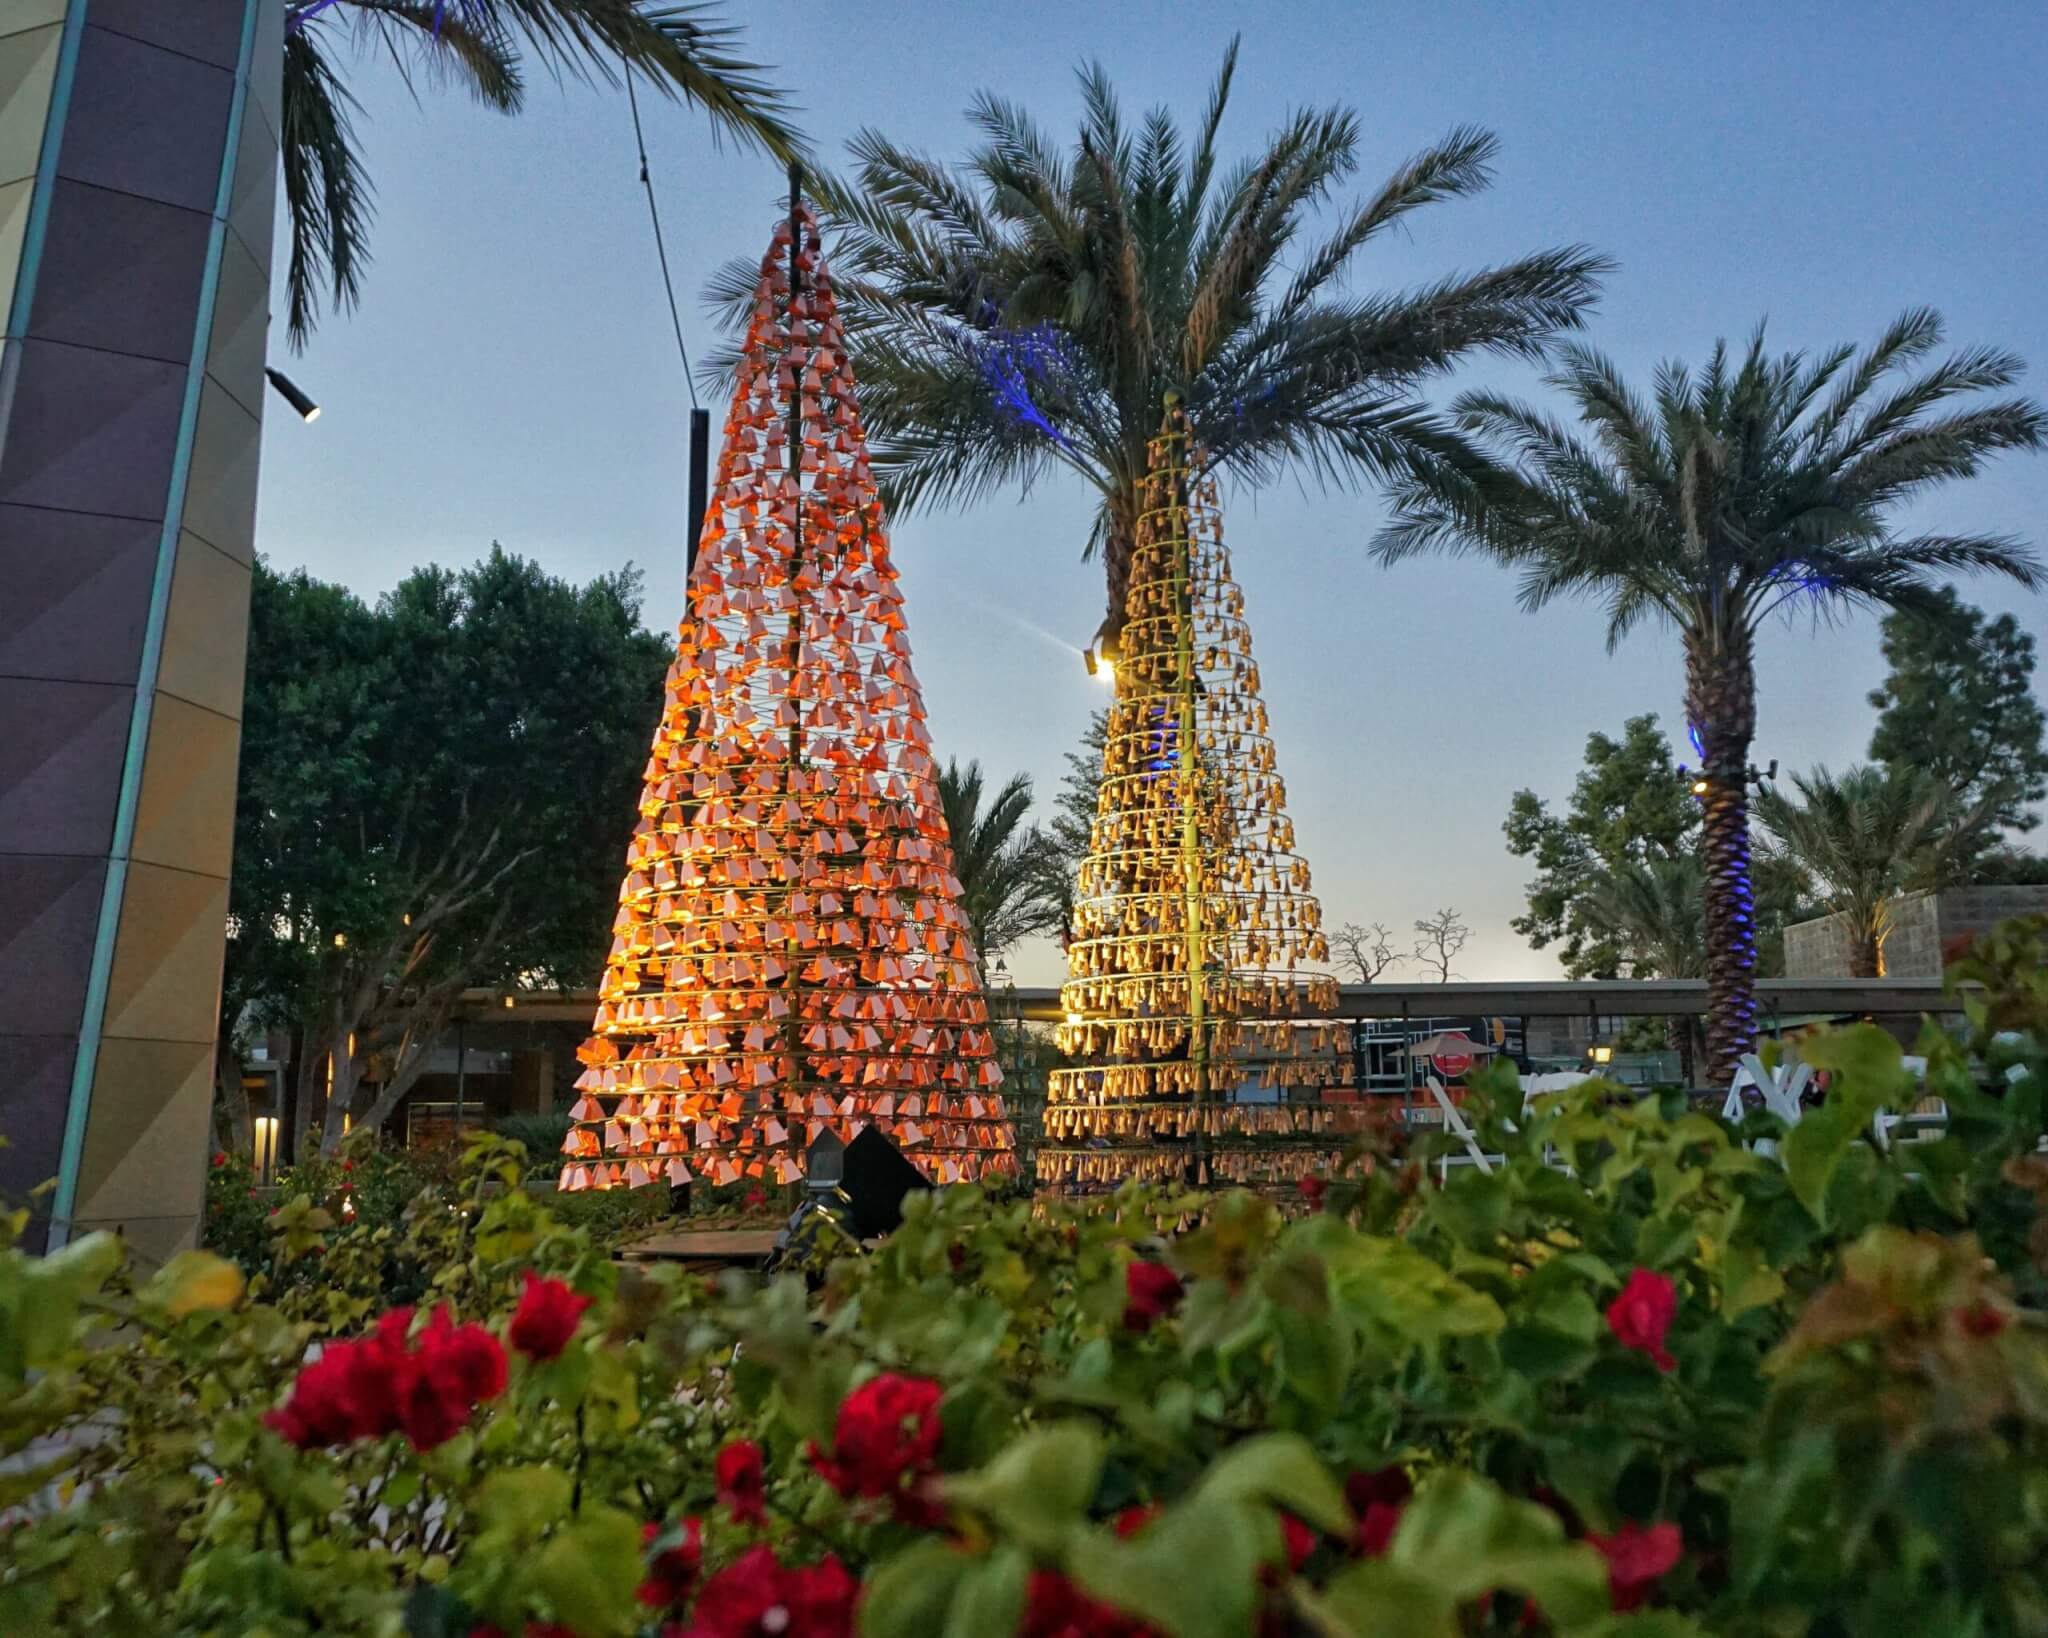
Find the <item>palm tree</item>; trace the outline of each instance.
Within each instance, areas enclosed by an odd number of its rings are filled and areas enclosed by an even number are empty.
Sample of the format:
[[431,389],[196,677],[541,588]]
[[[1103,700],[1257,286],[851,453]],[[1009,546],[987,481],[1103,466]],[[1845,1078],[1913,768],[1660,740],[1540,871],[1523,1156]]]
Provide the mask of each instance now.
[[336,308],[350,308],[360,296],[372,212],[371,193],[353,130],[358,107],[329,51],[329,36],[347,26],[357,46],[383,53],[410,87],[417,71],[434,81],[461,85],[487,107],[517,113],[524,98],[523,49],[551,68],[616,80],[619,72],[644,74],[652,84],[705,110],[718,130],[789,161],[802,143],[786,119],[787,99],[758,76],[758,66],[732,55],[739,31],[718,21],[706,4],[647,5],[638,0],[290,0],[285,47],[280,136],[290,244],[287,282],[289,333],[294,346],[303,346],[317,320],[323,290]]
[[1025,823],[1034,798],[1029,775],[1016,774],[984,804],[984,776],[977,760],[962,766],[950,759],[938,777],[939,790],[954,853],[954,872],[959,879],[974,946],[985,969],[1019,939],[1056,930],[1064,923],[1064,903],[1058,887],[1064,871],[1052,842],[1036,827]]
[[1886,974],[1885,944],[1894,922],[1894,907],[1901,892],[1951,885],[1997,826],[1998,809],[2008,793],[1996,788],[1968,810],[1959,810],[1943,782],[1928,770],[1896,765],[1853,767],[1837,778],[1824,766],[1792,779],[1798,803],[1769,788],[1760,792],[1756,811],[1784,857],[1820,884],[1826,909],[1843,915],[1849,924],[1851,977],[1882,977]]
[[1973,348],[1898,378],[1939,345],[1943,326],[1931,310],[1906,312],[1861,356],[1845,344],[1818,355],[1766,356],[1761,326],[1745,351],[1717,343],[1703,371],[1663,364],[1648,404],[1599,352],[1569,344],[1548,383],[1566,393],[1584,428],[1579,434],[1539,410],[1491,393],[1468,393],[1454,403],[1456,423],[1479,447],[1463,462],[1419,467],[1396,484],[1397,514],[1374,543],[1382,562],[1435,550],[1482,554],[1521,572],[1521,603],[1534,610],[1563,595],[1597,596],[1607,605],[1609,650],[1648,617],[1677,627],[1685,645],[1687,714],[1701,745],[1707,963],[1712,1002],[1707,1045],[1709,1073],[1726,1080],[1754,1041],[1755,897],[1750,867],[1747,789],[1756,716],[1754,649],[1758,627],[1772,612],[1806,609],[1821,618],[1858,606],[1933,609],[1938,591],[1930,576],[1961,570],[1995,570],[2032,587],[2040,571],[2023,545],[2002,536],[1895,533],[1890,519],[1903,504],[1945,481],[1974,475],[1995,451],[2040,447],[2047,424],[2040,406],[2019,396],[1955,405],[1952,399],[2008,387],[2023,369],[2011,353]]
[[[1300,467],[1327,483],[1381,476],[1443,441],[1416,395],[1421,384],[1475,352],[1537,357],[1556,333],[1576,326],[1608,262],[1580,247],[1551,250],[1400,293],[1355,294],[1342,288],[1363,249],[1425,205],[1483,190],[1497,145],[1491,134],[1463,127],[1408,161],[1368,196],[1336,206],[1335,197],[1359,165],[1360,119],[1343,108],[1295,114],[1256,158],[1219,172],[1217,143],[1238,53],[1233,40],[1192,138],[1161,108],[1131,129],[1100,66],[1079,73],[1085,119],[1069,152],[1010,100],[983,92],[968,111],[986,141],[962,166],[939,163],[865,130],[851,144],[858,185],[822,179],[818,190],[837,222],[834,262],[851,338],[860,353],[863,412],[892,507],[970,502],[996,488],[1070,470],[1095,488],[1100,502],[1087,551],[1101,550],[1107,575],[1109,638],[1120,630],[1140,482],[1166,390],[1177,390],[1208,464],[1259,485]],[[756,270],[734,263],[715,280],[711,294],[740,322],[751,307]],[[1310,243],[1311,215],[1331,206],[1326,236]]]
[[[1596,877],[1590,885],[1585,908],[1588,925],[1619,948],[1637,977],[1698,978],[1706,969],[1702,900],[1702,872],[1697,854],[1687,853],[1626,861]],[[1667,1019],[1667,1041],[1679,1056],[1685,1085],[1691,1086],[1695,1063],[1695,1030],[1692,1018],[1675,1014]]]

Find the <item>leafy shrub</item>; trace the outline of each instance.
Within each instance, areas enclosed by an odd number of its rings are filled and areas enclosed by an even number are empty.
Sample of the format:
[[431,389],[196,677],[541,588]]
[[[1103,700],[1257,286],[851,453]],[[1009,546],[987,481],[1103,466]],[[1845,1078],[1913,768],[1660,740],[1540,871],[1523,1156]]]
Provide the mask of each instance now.
[[[1679,1100],[1589,1084],[1523,1112],[1510,1075],[1481,1081],[1471,1111],[1502,1165],[1434,1184],[1424,1163],[1361,1165],[1290,1203],[1132,1188],[1095,1203],[992,1201],[970,1187],[917,1198],[883,1247],[765,1283],[616,1264],[548,1200],[517,1188],[517,1147],[479,1139],[451,1187],[428,1189],[395,1219],[343,1227],[306,1195],[267,1217],[260,1273],[193,1252],[138,1285],[117,1242],[93,1235],[46,1259],[0,1251],[1,1632],[491,1634],[783,1638],[942,1634],[1034,1638],[1428,1638],[1517,1633],[1623,1638],[1809,1633],[1834,1638],[2037,1634],[2048,1616],[2048,1158],[2040,1154],[2048,1079],[2048,923],[1981,947],[1970,1041],[1927,1032],[1928,1079],[1952,1110],[1945,1137],[1884,1150],[1867,1138],[1873,1113],[1913,1099],[1895,1043],[1867,1025],[1819,1036],[1802,1049],[1832,1077],[1827,1102],[1789,1131],[1758,1114],[1736,1132]],[[423,1270],[422,1316],[387,1311],[382,1270],[395,1260]]]

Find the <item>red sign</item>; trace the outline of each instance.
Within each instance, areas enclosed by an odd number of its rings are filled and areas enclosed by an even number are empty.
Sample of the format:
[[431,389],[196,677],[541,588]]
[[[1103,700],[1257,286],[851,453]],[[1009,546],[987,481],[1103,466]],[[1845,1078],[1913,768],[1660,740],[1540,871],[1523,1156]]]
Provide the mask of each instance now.
[[1470,1041],[1461,1033],[1446,1036],[1445,1043],[1452,1046],[1452,1050],[1447,1051],[1440,1048],[1433,1056],[1433,1061],[1439,1070],[1448,1077],[1457,1077],[1470,1069],[1474,1061],[1474,1054],[1468,1050],[1459,1050],[1459,1044],[1469,1049]]

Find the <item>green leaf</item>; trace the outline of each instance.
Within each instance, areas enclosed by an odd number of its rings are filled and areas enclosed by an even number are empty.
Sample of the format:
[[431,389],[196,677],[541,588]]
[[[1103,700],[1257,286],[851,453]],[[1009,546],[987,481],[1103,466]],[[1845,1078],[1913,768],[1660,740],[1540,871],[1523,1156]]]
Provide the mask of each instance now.
[[207,1251],[188,1250],[177,1253],[151,1278],[144,1290],[143,1299],[175,1319],[194,1312],[223,1310],[234,1306],[245,1290],[246,1279],[239,1266]]
[[523,1539],[533,1539],[568,1514],[573,1498],[573,1480],[569,1474],[557,1468],[532,1466],[503,1469],[486,1477],[479,1490],[475,1509],[486,1527]]
[[1354,1522],[1342,1490],[1306,1439],[1291,1433],[1271,1433],[1250,1438],[1230,1447],[1214,1462],[1200,1483],[1199,1494],[1208,1499],[1260,1501],[1281,1507],[1330,1534],[1349,1536]]
[[1092,1597],[1138,1616],[1173,1638],[1240,1638],[1250,1630],[1258,1593],[1258,1546],[1263,1539],[1258,1508],[1217,1495],[1202,1494],[1166,1512],[1130,1541],[1121,1541],[1102,1531],[1090,1531],[1075,1539],[1066,1558],[1070,1575]]
[[611,1508],[588,1508],[577,1521],[548,1539],[534,1566],[534,1584],[559,1619],[573,1626],[580,1638],[622,1638],[637,1628],[641,1611],[636,1595],[643,1576],[640,1528],[628,1514]]
[[863,1638],[897,1638],[908,1633],[944,1633],[953,1598],[972,1561],[958,1546],[926,1538],[885,1561],[867,1578],[858,1610],[858,1626]]
[[1357,1563],[1335,1574],[1319,1596],[1296,1599],[1307,1609],[1326,1638],[1459,1638],[1457,1602],[1447,1591],[1415,1573],[1381,1558]]
[[1723,1251],[1720,1270],[1722,1286],[1722,1314],[1725,1319],[1731,1320],[1752,1309],[1771,1305],[1779,1300],[1786,1288],[1783,1277],[1766,1263],[1759,1248],[1746,1243],[1729,1244]]
[[1470,1473],[1447,1472],[1425,1484],[1405,1510],[1387,1556],[1389,1563],[1441,1588],[1462,1604],[1495,1589],[1508,1589],[1538,1600],[1554,1624],[1562,1626],[1606,1612],[1608,1605],[1605,1563],[1591,1547],[1565,1542],[1561,1522],[1547,1508],[1509,1498],[1492,1484]]
[[1033,1430],[1017,1440],[981,1471],[947,1480],[945,1488],[948,1497],[987,1514],[1006,1532],[1042,1552],[1056,1550],[1093,1500],[1105,1455],[1100,1435],[1080,1423],[1063,1423]]
[[[1015,1633],[1025,1608],[1030,1568],[1028,1556],[1016,1546],[1003,1545],[978,1561],[972,1561],[955,1589],[944,1629],[945,1638],[980,1638]],[[928,1629],[898,1628],[903,1631]]]

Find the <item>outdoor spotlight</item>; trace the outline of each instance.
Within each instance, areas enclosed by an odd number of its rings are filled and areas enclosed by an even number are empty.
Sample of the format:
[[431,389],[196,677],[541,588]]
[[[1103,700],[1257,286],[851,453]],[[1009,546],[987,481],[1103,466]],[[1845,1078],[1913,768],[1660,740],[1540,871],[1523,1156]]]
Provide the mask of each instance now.
[[345,948],[348,942],[346,934],[342,932],[337,932],[334,936],[333,943],[336,948]]
[[1691,787],[1692,793],[1698,796],[1703,796],[1708,792],[1709,786],[1708,781],[1702,777],[1694,780]]
[[320,406],[282,372],[274,367],[266,367],[265,374],[270,384],[301,418],[309,423],[317,419],[321,412]]
[[1612,1061],[1612,1046],[1600,1045],[1592,1048],[1591,1055],[1594,1062],[1604,1065]]
[[503,999],[503,1004],[505,1008],[509,1010],[515,1008],[515,1000],[513,996],[508,994]]
[[1098,674],[1099,664],[1093,645],[1082,648],[1081,653],[1087,674],[1092,677]]

